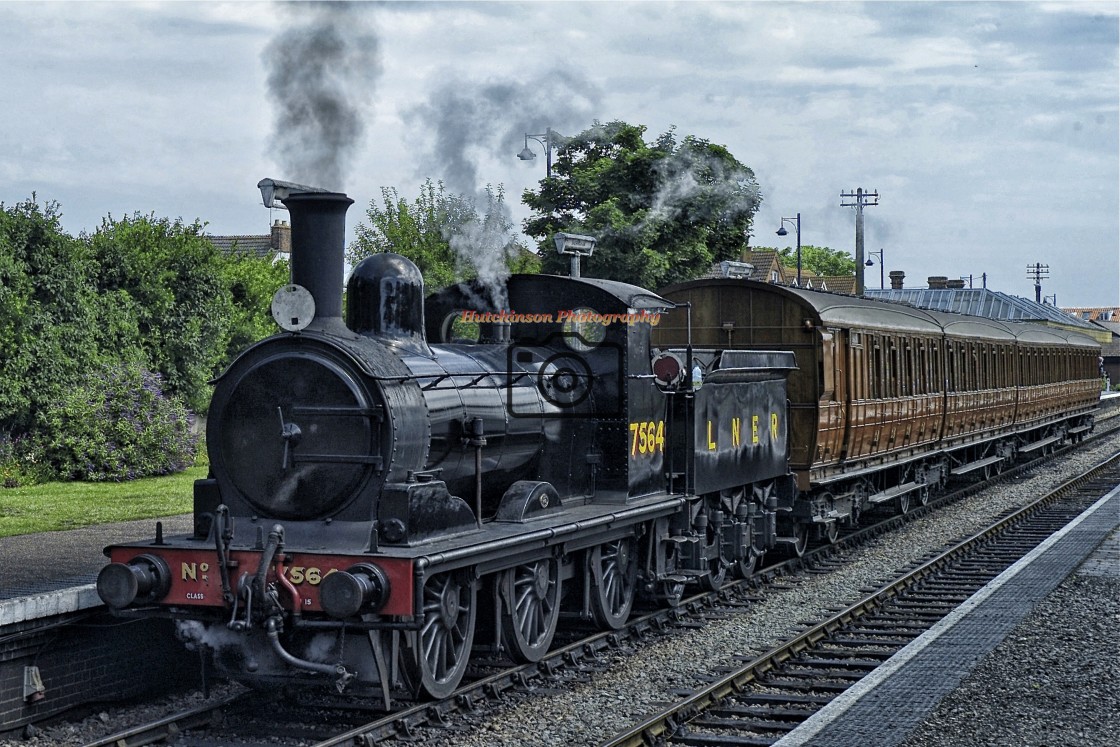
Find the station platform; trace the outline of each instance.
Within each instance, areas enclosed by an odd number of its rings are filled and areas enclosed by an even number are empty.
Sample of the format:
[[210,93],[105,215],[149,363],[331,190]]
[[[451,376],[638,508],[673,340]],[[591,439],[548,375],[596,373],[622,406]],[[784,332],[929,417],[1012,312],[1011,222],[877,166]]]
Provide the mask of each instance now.
[[108,544],[135,541],[154,536],[157,521],[162,522],[165,536],[184,535],[193,532],[193,516],[183,515],[92,526],[71,530],[12,536],[0,539],[0,631],[8,624],[102,605],[94,588],[97,575],[107,561],[101,550]]
[[165,538],[194,531],[191,514],[87,527],[63,531],[0,538],[0,734],[7,734],[98,700],[122,700],[198,683],[198,658],[175,641],[174,625],[168,620],[120,621],[104,609],[94,586],[98,572],[108,562],[101,549],[108,544],[155,538],[156,521],[162,522]]
[[[1120,667],[1120,643],[1116,635],[1116,617],[1120,602],[1120,486],[968,599],[963,605],[779,741],[774,747],[943,747],[950,745],[1110,745],[1116,726],[1117,694],[1113,675],[1096,670]],[[1094,648],[1071,672],[1067,661],[1078,640],[1091,640]],[[1071,611],[1068,596],[1085,597],[1088,589],[1106,596],[1086,599],[1081,609]],[[1000,646],[1005,641],[1036,641],[1032,646]],[[1030,613],[1049,602],[1050,613],[1042,617]],[[1093,637],[1093,629],[1106,631]]]

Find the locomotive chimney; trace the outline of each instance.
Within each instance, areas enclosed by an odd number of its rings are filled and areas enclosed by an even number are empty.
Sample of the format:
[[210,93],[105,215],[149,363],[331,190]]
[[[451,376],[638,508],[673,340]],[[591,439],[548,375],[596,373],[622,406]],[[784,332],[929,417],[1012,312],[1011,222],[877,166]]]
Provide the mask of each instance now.
[[265,179],[258,183],[266,206],[273,207],[278,199],[289,212],[291,227],[291,282],[307,289],[315,300],[315,316],[308,329],[317,329],[341,325],[345,238],[345,213],[353,201],[344,194],[272,179]]

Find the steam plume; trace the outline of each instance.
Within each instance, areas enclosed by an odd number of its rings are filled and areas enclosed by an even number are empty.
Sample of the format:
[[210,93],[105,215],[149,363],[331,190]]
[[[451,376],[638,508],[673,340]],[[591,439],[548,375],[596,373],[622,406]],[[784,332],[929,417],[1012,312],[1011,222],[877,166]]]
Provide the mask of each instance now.
[[341,191],[351,162],[364,132],[363,118],[372,101],[376,82],[381,72],[376,34],[366,26],[360,8],[343,3],[325,3],[299,7],[301,24],[288,28],[269,43],[263,54],[263,60],[268,71],[269,96],[275,108],[274,130],[271,142],[286,178],[302,183]]
[[524,77],[517,80],[479,82],[450,77],[425,100],[404,114],[411,131],[431,138],[419,148],[418,176],[440,178],[452,193],[462,194],[477,205],[485,205],[482,221],[447,226],[444,234],[455,253],[476,270],[497,308],[505,308],[504,282],[509,276],[506,260],[518,247],[512,232],[513,222],[500,185],[496,191],[479,176],[489,160],[510,160],[525,146],[524,135],[544,132],[548,128],[560,132],[578,132],[591,119],[602,95],[597,87],[578,72],[556,68],[535,77]]
[[534,77],[527,77],[514,81],[481,82],[450,78],[435,90],[428,99],[404,114],[413,132],[431,134],[432,140],[421,148],[420,176],[429,177],[437,173],[452,192],[479,196],[485,180],[478,177],[483,158],[510,160],[524,147],[524,135],[544,132],[546,128],[568,133],[582,130],[593,117],[601,96],[599,89],[575,70],[554,69]]

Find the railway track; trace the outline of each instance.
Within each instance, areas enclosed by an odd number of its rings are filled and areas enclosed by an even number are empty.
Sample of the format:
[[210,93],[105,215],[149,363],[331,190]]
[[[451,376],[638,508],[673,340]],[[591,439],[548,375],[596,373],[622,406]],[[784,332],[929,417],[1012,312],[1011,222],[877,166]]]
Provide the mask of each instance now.
[[[439,702],[410,705],[387,713],[374,713],[372,708],[352,708],[332,725],[294,712],[289,718],[279,712],[290,707],[249,694],[239,695],[89,743],[86,747],[132,747],[180,738],[177,744],[205,745],[222,743],[202,735],[207,731],[226,733],[232,724],[241,723],[255,710],[268,712],[272,719],[252,726],[263,745],[294,736],[292,724],[300,724],[302,743],[325,747],[336,745],[371,745],[395,739],[412,740],[423,728],[448,725],[460,714],[469,714],[488,709],[505,694],[562,688],[604,669],[612,652],[636,648],[679,627],[695,626],[705,618],[739,614],[749,608],[762,589],[776,578],[803,571],[824,572],[840,563],[843,554],[893,528],[991,485],[994,481],[978,485],[970,485],[931,500],[926,506],[914,507],[906,515],[884,516],[876,524],[841,534],[835,543],[811,548],[804,556],[765,566],[748,581],[730,584],[717,592],[702,593],[683,600],[678,607],[635,616],[623,630],[587,635],[555,649],[537,664],[510,667],[499,662],[481,662],[470,669],[463,685],[450,697]],[[846,657],[851,661],[830,667],[835,681],[829,689],[836,690],[842,682],[852,683],[871,665],[889,657],[889,645],[881,651]],[[914,626],[899,624],[895,636],[875,635],[871,638],[903,645],[917,635]],[[814,705],[815,695],[784,709],[808,715],[826,701]],[[642,735],[671,733],[681,721],[669,714],[663,726],[641,731]],[[1040,465],[1040,459],[1007,471],[998,479],[1004,480]],[[783,648],[787,659],[799,650],[792,642]],[[945,594],[936,609],[946,608],[955,597]],[[182,741],[181,734],[194,729],[199,738]],[[869,630],[883,630],[889,619],[875,623]],[[1106,437],[1120,428],[1119,423],[1097,437]],[[748,661],[746,671],[761,667]],[[843,656],[819,657],[830,662]],[[805,679],[796,669],[791,678]],[[611,744],[643,744],[632,740]],[[332,707],[315,704],[307,708]],[[774,714],[784,710],[770,707]]]
[[853,605],[806,630],[802,634],[759,657],[604,743],[603,747],[651,745],[771,745],[954,610],[970,596],[1120,483],[1120,452],[1088,472],[922,564]]

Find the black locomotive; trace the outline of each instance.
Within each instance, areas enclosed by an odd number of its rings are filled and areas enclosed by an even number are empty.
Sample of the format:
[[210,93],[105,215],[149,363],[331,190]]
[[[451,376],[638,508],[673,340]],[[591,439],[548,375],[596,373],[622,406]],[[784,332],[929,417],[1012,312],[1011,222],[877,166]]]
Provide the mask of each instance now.
[[279,199],[292,215],[292,284],[278,291],[272,309],[282,332],[249,348],[217,379],[206,430],[211,475],[195,485],[195,532],[189,536],[112,546],[97,585],[102,599],[121,615],[169,616],[179,621],[180,635],[230,677],[255,684],[323,683],[381,695],[445,697],[459,684],[474,648],[503,653],[520,662],[542,658],[562,618],[588,619],[607,629],[623,625],[637,599],[673,604],[691,582],[717,588],[730,573],[745,577],[766,550],[797,543],[794,482],[788,467],[786,376],[795,368],[793,353],[672,347],[651,349],[651,331],[673,303],[650,291],[614,281],[524,275],[511,277],[496,297],[478,281],[454,286],[425,300],[422,279],[414,264],[395,254],[376,255],[357,266],[349,277],[345,320],[341,304],[346,195],[266,179],[260,183],[266,206]]

